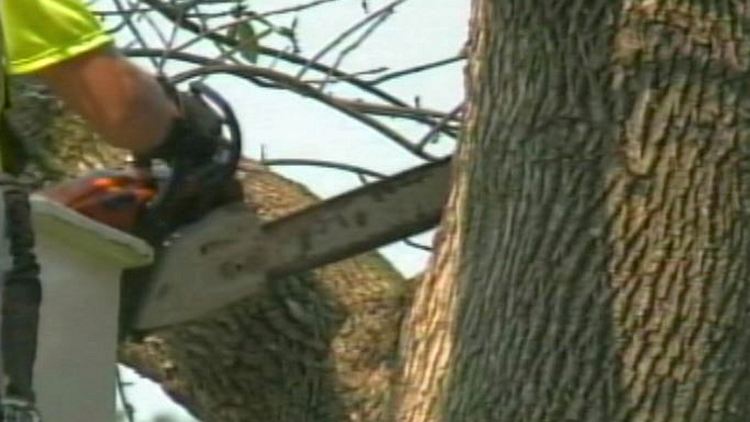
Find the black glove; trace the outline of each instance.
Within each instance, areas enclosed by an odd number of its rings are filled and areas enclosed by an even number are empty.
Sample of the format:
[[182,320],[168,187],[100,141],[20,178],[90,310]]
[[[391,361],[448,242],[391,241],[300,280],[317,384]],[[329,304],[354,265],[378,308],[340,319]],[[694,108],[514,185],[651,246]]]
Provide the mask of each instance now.
[[197,164],[211,160],[218,147],[221,137],[222,120],[216,112],[199,97],[189,92],[179,92],[167,82],[160,81],[166,93],[176,104],[181,116],[173,120],[170,131],[163,142],[143,158],[156,158],[171,162],[177,161],[181,162],[186,161],[190,164]]
[[156,197],[149,205],[136,231],[142,237],[153,243],[158,244],[162,238],[173,231],[176,227],[196,221],[206,213],[220,204],[241,198],[241,190],[235,186],[233,175],[237,163],[227,160],[226,150],[227,143],[222,137],[223,118],[198,94],[191,92],[178,92],[170,85],[162,83],[166,93],[174,100],[180,110],[180,117],[174,120],[165,141],[145,156],[137,157],[138,161],[148,166],[153,159],[161,159],[170,167],[171,171],[168,180],[163,183]]

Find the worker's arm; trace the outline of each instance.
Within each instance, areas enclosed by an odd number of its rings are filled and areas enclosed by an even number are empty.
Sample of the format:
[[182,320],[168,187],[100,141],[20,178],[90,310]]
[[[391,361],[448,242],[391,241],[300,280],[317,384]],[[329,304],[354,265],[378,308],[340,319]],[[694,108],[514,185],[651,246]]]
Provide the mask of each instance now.
[[150,151],[159,142],[164,139],[177,112],[177,108],[154,78],[121,56],[107,48],[98,48],[93,51],[31,73],[40,77],[66,104],[85,118],[94,129],[113,145],[139,152]]
[[202,164],[210,165],[221,137],[221,121],[218,115],[198,98],[186,93],[165,92],[157,80],[115,52],[111,35],[107,33],[82,0],[0,0],[0,14],[6,50],[7,70],[13,74],[35,75],[41,78],[73,109],[84,117],[110,144],[131,150],[143,158],[160,158],[177,166],[179,162],[191,168],[180,171],[192,171],[194,166]]
[[13,74],[39,76],[73,109],[84,117],[110,144],[140,152],[146,151],[163,139],[176,113],[176,108],[152,76],[147,74],[114,52],[113,39],[102,27],[99,21],[86,7],[83,0],[0,0],[0,9],[7,61],[7,71]]

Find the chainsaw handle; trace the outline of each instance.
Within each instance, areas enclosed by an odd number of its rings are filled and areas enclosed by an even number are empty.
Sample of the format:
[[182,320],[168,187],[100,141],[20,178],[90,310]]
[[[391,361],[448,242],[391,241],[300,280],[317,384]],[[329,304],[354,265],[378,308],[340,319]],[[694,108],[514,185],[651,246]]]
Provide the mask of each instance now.
[[[221,181],[232,177],[238,165],[242,152],[242,141],[239,123],[231,106],[218,92],[201,82],[194,82],[189,85],[189,91],[200,101],[204,103],[206,107],[218,108],[222,125],[228,130],[228,137],[221,136],[219,148],[212,159],[219,164],[222,171],[207,173],[197,173],[183,174],[173,168],[154,198],[148,205],[146,214],[159,215],[159,211],[163,205],[169,203],[185,186],[195,180]],[[159,221],[153,218],[147,218],[153,225],[162,226],[153,228],[157,230],[156,237],[171,230],[168,223]],[[150,160],[136,162],[134,166],[154,169]]]
[[239,122],[230,104],[215,90],[204,83],[199,81],[189,84],[190,91],[200,98],[205,97],[218,108],[223,116],[223,121],[229,132],[229,137],[225,140],[229,145],[229,151],[230,155],[226,161],[227,167],[233,173],[239,162],[242,152],[241,132]]

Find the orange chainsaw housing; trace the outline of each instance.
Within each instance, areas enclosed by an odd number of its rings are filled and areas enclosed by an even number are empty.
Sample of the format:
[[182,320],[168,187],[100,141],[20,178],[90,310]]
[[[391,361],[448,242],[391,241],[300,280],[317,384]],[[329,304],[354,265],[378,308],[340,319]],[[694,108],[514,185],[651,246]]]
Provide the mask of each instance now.
[[94,220],[122,231],[133,232],[140,217],[144,212],[148,204],[157,194],[157,185],[151,174],[141,169],[134,168],[119,170],[100,170],[56,185],[44,190],[43,195],[72,209]]

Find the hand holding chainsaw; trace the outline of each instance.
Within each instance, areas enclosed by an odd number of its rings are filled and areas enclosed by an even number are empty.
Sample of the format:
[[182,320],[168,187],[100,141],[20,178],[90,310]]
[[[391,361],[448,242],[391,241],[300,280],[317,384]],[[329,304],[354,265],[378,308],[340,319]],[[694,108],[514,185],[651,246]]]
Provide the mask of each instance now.
[[[241,188],[233,178],[240,158],[242,145],[238,123],[231,108],[221,95],[202,83],[192,83],[188,92],[179,92],[170,84],[161,80],[164,89],[177,105],[180,115],[173,123],[166,139],[159,147],[147,154],[136,157],[136,166],[154,171],[153,160],[161,160],[168,165],[169,177],[157,188],[155,197],[150,201],[140,221],[139,234],[151,241],[161,239],[179,226],[195,221],[219,205],[241,199]],[[227,137],[222,133],[226,125]]]
[[154,151],[136,156],[135,165],[127,169],[95,171],[80,178],[59,184],[45,191],[45,195],[93,219],[121,230],[135,234],[156,245],[178,227],[195,221],[219,205],[241,199],[241,187],[233,177],[241,154],[241,143],[239,127],[230,107],[219,94],[203,84],[196,83],[185,93],[163,83],[170,96],[177,104],[182,114],[174,121],[166,141]]

